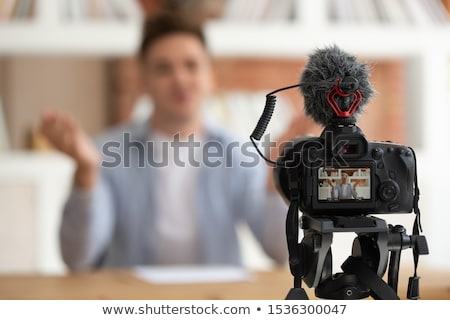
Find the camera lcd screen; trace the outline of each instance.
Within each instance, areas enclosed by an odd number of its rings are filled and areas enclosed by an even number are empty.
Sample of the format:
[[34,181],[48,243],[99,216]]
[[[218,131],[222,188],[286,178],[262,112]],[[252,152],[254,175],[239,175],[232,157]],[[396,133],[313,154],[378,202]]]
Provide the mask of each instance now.
[[319,167],[318,172],[318,188],[317,193],[318,201],[323,202],[350,202],[371,201],[371,168],[367,167],[330,168]]

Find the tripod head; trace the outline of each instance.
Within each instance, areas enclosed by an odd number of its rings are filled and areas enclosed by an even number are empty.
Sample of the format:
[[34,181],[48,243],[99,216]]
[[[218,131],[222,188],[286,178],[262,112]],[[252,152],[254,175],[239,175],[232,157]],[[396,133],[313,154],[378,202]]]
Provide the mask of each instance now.
[[[300,266],[292,266],[293,261],[291,260],[291,271],[296,279],[300,278],[310,287],[315,288],[315,295],[320,298],[345,300],[350,299],[361,299],[371,296],[376,299],[398,299],[397,290],[401,250],[411,248],[419,254],[428,254],[425,236],[406,235],[406,230],[401,226],[386,225],[386,221],[375,217],[361,216],[352,216],[318,217],[302,216],[300,225],[304,232],[304,236],[300,244],[296,245],[297,252],[291,253],[295,256],[301,257]],[[343,272],[332,274],[332,252],[331,247],[333,236],[337,232],[355,232],[357,236],[353,243],[352,254],[341,266]],[[408,299],[419,299],[418,284],[413,283],[408,290]],[[295,293],[301,290],[298,281],[294,281],[297,288],[292,290],[287,299],[295,298]],[[381,279],[388,267],[389,261],[388,284]],[[290,244],[292,249],[295,244]]]

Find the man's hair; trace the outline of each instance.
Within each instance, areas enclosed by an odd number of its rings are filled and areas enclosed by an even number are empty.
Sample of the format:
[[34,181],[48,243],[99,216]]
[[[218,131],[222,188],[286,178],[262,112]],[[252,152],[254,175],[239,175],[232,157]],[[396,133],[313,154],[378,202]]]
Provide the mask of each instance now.
[[190,20],[180,15],[173,13],[164,12],[147,18],[144,23],[142,40],[139,52],[140,59],[143,59],[147,51],[156,41],[165,36],[180,33],[190,34],[198,38],[206,48],[206,40],[201,25]]

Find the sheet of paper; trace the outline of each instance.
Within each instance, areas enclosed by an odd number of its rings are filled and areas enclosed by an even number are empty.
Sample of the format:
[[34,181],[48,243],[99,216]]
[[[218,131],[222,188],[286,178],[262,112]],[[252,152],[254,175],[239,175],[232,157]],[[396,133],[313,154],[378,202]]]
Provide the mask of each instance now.
[[223,266],[139,266],[132,269],[136,277],[154,284],[172,284],[195,283],[228,282],[232,282],[247,281],[251,280],[251,272],[241,267]]

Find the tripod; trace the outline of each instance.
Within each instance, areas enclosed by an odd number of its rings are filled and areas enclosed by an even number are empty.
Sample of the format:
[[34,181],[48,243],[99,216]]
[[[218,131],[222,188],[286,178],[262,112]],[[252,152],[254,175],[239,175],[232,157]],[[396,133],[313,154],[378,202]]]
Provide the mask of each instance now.
[[[286,222],[286,232],[288,244],[290,269],[294,279],[294,286],[287,295],[286,300],[304,300],[309,298],[301,285],[302,281],[315,290],[316,297],[330,299],[361,299],[371,296],[375,299],[391,300],[398,299],[397,290],[401,251],[412,247],[414,253],[415,269],[417,269],[418,255],[428,254],[428,249],[425,237],[417,234],[407,235],[404,227],[399,225],[395,226],[387,225],[385,220],[369,216],[322,216],[314,217],[306,215],[299,221],[297,204],[295,200],[290,205]],[[343,273],[332,274],[332,255],[331,246],[334,232],[354,232],[358,235],[353,244],[352,255],[341,265]],[[419,299],[418,277],[415,271],[410,280],[407,295],[409,299]],[[304,230],[304,238],[298,244],[298,233],[299,227]],[[381,280],[388,267],[388,283]]]

